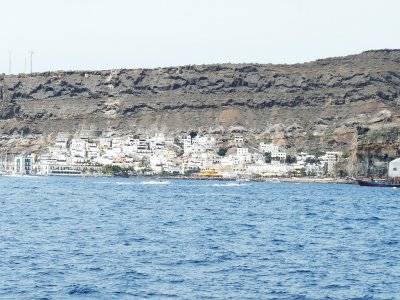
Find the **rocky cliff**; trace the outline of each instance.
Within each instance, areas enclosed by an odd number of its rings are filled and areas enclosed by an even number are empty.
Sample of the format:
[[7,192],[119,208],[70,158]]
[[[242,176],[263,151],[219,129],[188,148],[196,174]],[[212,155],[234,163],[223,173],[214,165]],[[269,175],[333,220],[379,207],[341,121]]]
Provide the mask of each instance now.
[[198,65],[168,68],[101,71],[65,71],[5,76],[0,76],[0,147],[11,149],[37,149],[49,142],[61,131],[73,134],[85,129],[97,129],[116,134],[133,133],[150,133],[159,131],[177,134],[194,130],[204,133],[216,133],[224,135],[243,133],[252,141],[271,140],[285,147],[290,151],[300,150],[338,149],[348,153],[349,159],[345,166],[350,172],[363,174],[383,172],[386,159],[397,156],[397,150],[400,143],[400,121],[399,117],[400,93],[400,50],[366,51],[358,55],[318,60],[310,63],[290,65],[230,64],[212,65]]

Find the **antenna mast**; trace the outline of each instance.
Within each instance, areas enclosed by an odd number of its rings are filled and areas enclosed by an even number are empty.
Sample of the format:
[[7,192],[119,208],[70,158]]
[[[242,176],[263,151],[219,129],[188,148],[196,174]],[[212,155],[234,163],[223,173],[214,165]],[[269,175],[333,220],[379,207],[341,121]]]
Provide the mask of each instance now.
[[30,73],[32,73],[33,67],[32,69],[33,63],[33,57],[34,51],[29,51],[30,57]]
[[12,65],[12,53],[13,52],[9,51],[9,76],[11,74],[12,68],[11,69]]

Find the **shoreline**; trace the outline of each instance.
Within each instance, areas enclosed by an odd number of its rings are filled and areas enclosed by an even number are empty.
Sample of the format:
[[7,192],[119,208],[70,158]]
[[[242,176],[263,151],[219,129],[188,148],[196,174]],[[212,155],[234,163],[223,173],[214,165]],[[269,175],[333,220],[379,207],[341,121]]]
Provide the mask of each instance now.
[[354,184],[354,181],[346,179],[336,178],[319,178],[297,177],[276,177],[272,178],[242,179],[233,178],[215,177],[184,176],[157,176],[153,175],[145,176],[124,176],[101,174],[103,175],[88,175],[84,174],[78,175],[48,175],[28,174],[24,175],[16,174],[0,174],[0,177],[4,176],[7,177],[88,177],[121,178],[136,178],[140,179],[163,180],[200,180],[223,181],[253,182],[278,183],[309,183],[332,184]]

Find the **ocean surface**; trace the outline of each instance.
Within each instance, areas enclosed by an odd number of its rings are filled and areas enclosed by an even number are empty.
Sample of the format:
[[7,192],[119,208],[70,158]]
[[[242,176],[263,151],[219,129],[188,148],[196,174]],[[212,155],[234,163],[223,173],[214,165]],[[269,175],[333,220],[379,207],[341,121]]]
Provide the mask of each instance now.
[[400,190],[349,185],[273,183],[175,180],[162,181],[146,179],[42,177],[1,177],[0,182],[0,299],[298,299],[400,299]]

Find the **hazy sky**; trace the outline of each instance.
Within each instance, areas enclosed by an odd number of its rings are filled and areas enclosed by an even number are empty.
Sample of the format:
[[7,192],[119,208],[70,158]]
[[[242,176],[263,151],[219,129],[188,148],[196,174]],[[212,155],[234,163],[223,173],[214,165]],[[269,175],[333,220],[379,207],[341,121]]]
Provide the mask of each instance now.
[[292,63],[309,61],[320,58],[358,53],[368,49],[400,48],[400,0],[167,0],[1,0],[1,10],[0,23],[2,30],[0,46],[0,73],[9,73],[9,50],[12,54],[12,73],[23,72],[26,54],[28,72],[30,63],[28,51],[33,49],[33,71],[152,67],[233,62],[238,63]]

